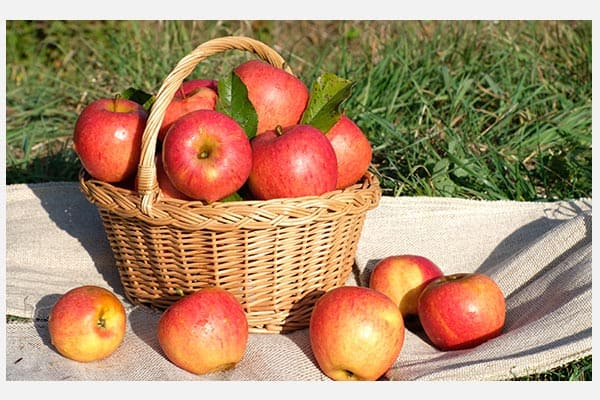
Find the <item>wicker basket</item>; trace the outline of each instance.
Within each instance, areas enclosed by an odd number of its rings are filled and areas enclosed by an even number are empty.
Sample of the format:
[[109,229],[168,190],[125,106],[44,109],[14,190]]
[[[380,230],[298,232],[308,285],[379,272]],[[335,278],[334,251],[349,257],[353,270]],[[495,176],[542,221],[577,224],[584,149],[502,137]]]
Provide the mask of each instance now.
[[235,49],[249,52],[277,67],[291,72],[280,55],[261,42],[245,37],[231,37],[216,38],[200,45],[182,59],[165,79],[156,96],[142,140],[141,158],[137,174],[138,190],[131,190],[93,179],[82,169],[80,176],[80,186],[89,201],[97,205],[127,298],[134,303],[164,309],[184,295],[208,286],[220,286],[232,292],[240,301],[246,312],[251,332],[273,333],[291,331],[307,327],[314,303],[322,294],[332,288],[344,285],[352,269],[357,246],[366,213],[378,205],[382,193],[375,175],[367,173],[360,182],[346,189],[329,192],[320,196],[254,201],[215,202],[208,205],[200,201],[188,201],[162,198],[158,189],[154,159],[158,132],[167,106],[177,89],[198,63],[210,56]]

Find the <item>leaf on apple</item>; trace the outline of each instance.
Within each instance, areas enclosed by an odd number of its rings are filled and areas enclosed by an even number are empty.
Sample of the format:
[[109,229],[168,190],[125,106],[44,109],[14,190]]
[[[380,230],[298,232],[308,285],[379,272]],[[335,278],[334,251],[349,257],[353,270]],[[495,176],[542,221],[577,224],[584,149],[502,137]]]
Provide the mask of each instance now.
[[258,117],[254,107],[248,98],[248,92],[246,86],[236,73],[232,71],[230,75],[218,81],[218,92],[219,94],[216,106],[216,110],[229,116],[235,120],[244,130],[249,139],[253,138],[256,134],[258,122]]
[[155,96],[138,89],[131,87],[120,93],[120,97],[130,100],[142,105],[145,110],[149,111],[151,107],[155,100]]
[[327,132],[338,120],[342,112],[342,103],[350,96],[354,82],[349,81],[334,74],[326,72],[316,79],[311,87],[308,105],[302,116],[301,123],[309,124],[317,128],[323,132]]

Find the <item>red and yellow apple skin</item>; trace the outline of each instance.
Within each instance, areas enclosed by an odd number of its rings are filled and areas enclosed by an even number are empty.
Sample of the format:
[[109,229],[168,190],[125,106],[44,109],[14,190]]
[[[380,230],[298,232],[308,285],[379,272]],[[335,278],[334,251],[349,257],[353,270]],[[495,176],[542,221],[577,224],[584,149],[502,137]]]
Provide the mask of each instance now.
[[369,287],[385,294],[398,306],[404,318],[411,317],[416,317],[418,313],[417,306],[419,296],[426,285],[433,279],[443,275],[441,269],[432,261],[428,258],[423,256],[410,254],[403,254],[385,257],[376,263],[370,275]]
[[133,176],[137,169],[140,158],[142,136],[146,125],[148,114],[140,104],[123,98],[102,98],[91,103],[83,109],[76,122],[73,134],[73,147],[85,170],[94,178],[105,182],[114,183],[123,181]]
[[344,113],[326,134],[332,145],[336,154],[338,166],[338,176],[336,189],[343,189],[357,183],[364,176],[368,169],[372,159],[372,147],[367,137],[357,125],[349,118]]
[[369,288],[357,286],[345,286],[332,289],[327,292],[315,303],[309,323],[309,335],[311,347],[319,368],[329,377],[334,380],[377,380],[391,367],[401,352],[404,341],[405,329],[402,316],[397,306],[385,295]]
[[267,200],[277,198],[289,198],[305,196],[317,196],[335,189],[337,178],[337,162],[334,150],[330,142],[321,131],[311,125],[302,124],[289,126],[285,128],[264,132],[251,140],[252,154],[252,167],[248,179],[248,187],[256,199]]
[[70,359],[81,362],[90,362],[106,358],[114,352],[123,341],[126,330],[126,314],[123,306],[119,299],[110,291],[101,287],[90,285],[73,288],[61,296],[52,308],[49,316],[48,327],[52,344],[60,354]]
[[209,79],[193,79],[195,80],[184,81],[179,89],[175,94],[165,111],[162,123],[158,135],[158,140],[162,141],[168,130],[175,121],[184,115],[197,110],[205,109],[214,110],[215,108],[218,96],[217,81]]
[[214,110],[197,110],[183,116],[174,122],[164,138],[162,150],[162,164],[166,174],[175,189],[192,199],[212,202],[220,200],[234,193],[244,185],[251,171],[253,154],[250,142],[244,130],[233,118]]
[[246,87],[248,92],[248,98],[255,109],[258,119],[257,134],[276,129],[278,125],[284,128],[299,123],[303,113],[308,103],[309,91],[305,84],[297,77],[280,68],[278,68],[263,60],[250,60],[239,65],[234,70]]
[[229,292],[221,288],[213,287],[199,290],[182,298],[169,306],[160,318],[157,329],[157,335],[159,344],[167,357],[172,363],[187,371],[199,375],[233,368],[243,358],[248,340],[248,324],[246,315],[239,301]]
[[435,347],[445,351],[472,348],[500,335],[504,327],[506,312],[505,299],[503,294],[496,282],[486,275],[479,273],[458,273],[437,278],[430,282],[421,293],[418,302],[418,313],[421,324],[427,336]]

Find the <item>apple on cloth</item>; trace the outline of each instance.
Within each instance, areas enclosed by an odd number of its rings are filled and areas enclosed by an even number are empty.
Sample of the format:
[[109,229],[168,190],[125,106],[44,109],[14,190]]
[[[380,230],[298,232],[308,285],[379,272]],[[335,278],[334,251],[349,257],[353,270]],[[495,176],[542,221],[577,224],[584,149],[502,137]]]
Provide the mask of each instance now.
[[412,254],[399,254],[385,257],[377,262],[370,273],[369,282],[369,287],[385,294],[392,299],[399,308],[406,322],[408,318],[414,318],[418,316],[418,300],[421,293],[427,284],[432,280],[443,275],[443,272],[438,265],[425,256]]
[[418,316],[427,336],[435,346],[442,350],[456,350],[470,348],[477,346],[500,335],[504,326],[506,315],[505,296],[494,280],[485,274],[473,273],[456,273],[435,278],[425,286],[418,298]]
[[183,297],[173,304],[161,315],[157,328],[157,337],[161,348],[169,360],[179,367],[195,374],[206,374],[231,369],[241,360],[245,353],[248,337],[248,322],[241,304],[231,293],[224,289],[216,287],[212,287],[199,290]]
[[48,319],[48,330],[52,344],[61,355],[73,360],[83,362],[90,362],[104,359],[116,351],[124,339],[126,326],[126,313],[121,301],[110,291],[102,287],[91,285],[74,287],[62,295],[53,306]]

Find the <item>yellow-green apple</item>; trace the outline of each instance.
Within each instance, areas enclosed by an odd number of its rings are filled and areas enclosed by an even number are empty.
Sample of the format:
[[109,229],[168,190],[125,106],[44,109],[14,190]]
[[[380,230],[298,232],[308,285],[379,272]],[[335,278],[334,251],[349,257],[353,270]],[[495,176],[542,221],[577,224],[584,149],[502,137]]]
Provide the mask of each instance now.
[[368,139],[361,129],[347,115],[342,114],[339,119],[326,133],[335,151],[338,164],[338,177],[336,189],[343,189],[358,182],[364,175],[367,171],[372,159],[372,148]]
[[168,130],[163,142],[162,153],[162,160],[165,172],[173,185],[176,189],[192,199],[213,202],[226,197],[234,193],[243,186],[249,176],[252,164],[252,148],[244,130],[234,119],[220,112],[213,110],[197,110],[180,117]]
[[369,287],[385,294],[398,306],[404,318],[405,325],[408,327],[417,328],[418,316],[418,312],[417,308],[419,295],[427,284],[432,280],[443,275],[442,270],[432,261],[428,258],[423,256],[410,254],[400,254],[386,257],[378,261],[373,268],[369,280]]
[[171,127],[172,123],[182,116],[192,111],[203,109],[210,109],[214,111],[218,95],[217,81],[209,79],[192,79],[194,80],[184,81],[165,110],[162,124],[158,133],[158,140],[162,141],[167,131]]
[[275,129],[278,125],[285,127],[299,123],[303,113],[308,103],[309,91],[305,84],[298,78],[285,70],[278,68],[262,60],[249,60],[236,67],[234,71],[247,88],[248,94],[248,99],[255,109],[258,118],[257,133]]
[[246,315],[240,303],[231,293],[224,289],[216,287],[211,287],[196,291],[183,297],[168,307],[159,320],[157,331],[158,341],[167,358],[177,366],[189,372],[199,375],[233,368],[244,356],[248,338],[248,324]]
[[145,128],[148,115],[143,106],[133,101],[122,98],[103,98],[94,101],[85,107],[78,117],[74,128],[73,139],[74,149],[86,171],[93,177],[99,180],[112,183],[122,181],[130,177],[136,172],[140,157],[142,136]]
[[248,180],[248,186],[252,194],[259,199],[287,198],[304,196],[319,195],[335,189],[337,178],[337,161],[332,145],[321,131],[311,125],[299,124],[264,132],[254,137],[251,142],[253,156],[251,171]]
[[501,334],[504,326],[506,310],[504,295],[497,283],[487,275],[480,273],[457,273],[435,278],[425,287],[418,300],[418,313],[421,324],[427,336],[431,340],[432,344],[441,350],[454,350],[474,347]]
[[61,295],[52,308],[49,316],[48,327],[52,344],[60,354],[70,359],[81,362],[89,362],[99,360],[107,357],[115,351],[123,341],[126,329],[126,314],[123,306],[119,299],[110,291],[104,288],[92,285],[86,285],[74,288]]
[[313,308],[309,323],[309,337],[312,351],[319,367],[327,376],[334,380],[377,380],[391,367],[401,352],[404,341],[405,329],[402,316],[397,306],[386,296],[379,292],[369,288],[360,286],[344,286],[329,290],[318,299]]

